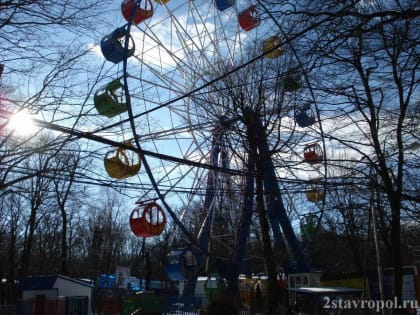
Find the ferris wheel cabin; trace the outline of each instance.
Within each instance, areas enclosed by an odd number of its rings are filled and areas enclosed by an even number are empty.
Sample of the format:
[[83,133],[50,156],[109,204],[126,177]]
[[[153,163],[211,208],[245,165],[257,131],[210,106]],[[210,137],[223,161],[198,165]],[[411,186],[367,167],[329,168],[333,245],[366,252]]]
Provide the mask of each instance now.
[[313,164],[319,163],[323,161],[323,154],[321,146],[317,143],[311,143],[313,144],[308,144],[304,149],[304,161],[308,163]]
[[124,85],[117,79],[112,81],[103,87],[96,91],[94,98],[94,103],[95,107],[99,114],[107,117],[111,118],[120,114],[127,111],[127,107],[126,103],[120,102],[117,95],[121,95],[121,99],[123,95],[120,91],[124,89]]
[[290,73],[284,78],[283,83],[283,87],[286,92],[291,92],[299,90],[301,87],[302,89],[302,81],[300,77],[296,74],[290,74]]
[[153,16],[153,6],[151,0],[140,1],[132,0],[124,0],[121,5],[121,10],[122,14],[127,22],[130,22],[136,25]]
[[260,18],[257,10],[255,6],[252,6],[238,14],[238,20],[239,24],[243,30],[248,31],[249,31],[256,27],[260,24]]
[[233,0],[215,0],[216,6],[219,11],[223,11],[231,7],[235,4],[235,1]]
[[[125,26],[118,28],[111,33],[107,35],[102,39],[100,44],[102,53],[105,59],[116,64],[117,64],[124,60],[125,54],[127,58],[133,55],[135,50],[135,46],[133,38],[129,34],[126,25]],[[130,43],[127,52],[125,52],[125,48],[123,44],[123,40],[128,36]]]
[[281,46],[279,46],[281,42],[280,37],[276,35],[264,40],[263,45],[263,53],[264,51],[266,57],[270,59],[276,58],[284,54],[284,48]]
[[168,255],[167,260],[166,271],[170,279],[174,281],[183,281],[191,279],[197,274],[198,268],[197,260],[196,256],[190,248],[182,248],[171,251]]
[[130,216],[130,227],[134,235],[138,237],[149,237],[156,236],[160,235],[163,231],[165,227],[166,223],[166,216],[162,208],[155,202],[150,202],[146,203],[142,203],[138,204],[138,206],[134,208]]
[[303,128],[308,127],[315,123],[315,115],[313,111],[310,107],[311,106],[307,105],[296,109],[295,112],[295,120],[298,125]]
[[136,175],[139,171],[141,167],[141,157],[140,153],[130,152],[132,153],[130,157],[124,148],[118,148],[108,151],[104,159],[104,163],[105,169],[109,176],[116,179],[124,179]]

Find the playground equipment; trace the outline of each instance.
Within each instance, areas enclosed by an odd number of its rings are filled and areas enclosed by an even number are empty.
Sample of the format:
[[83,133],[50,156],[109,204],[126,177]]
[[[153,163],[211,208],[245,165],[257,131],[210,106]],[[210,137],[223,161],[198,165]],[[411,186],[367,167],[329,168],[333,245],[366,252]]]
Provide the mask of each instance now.
[[204,287],[205,296],[211,301],[213,300],[217,300],[224,295],[227,287],[227,283],[224,282],[226,281],[217,274],[212,274],[207,277],[207,278],[205,282]]
[[263,300],[267,298],[268,288],[268,277],[259,275],[251,275],[247,276],[239,276],[239,288],[241,303],[246,306],[251,307],[251,306],[256,307],[256,300],[257,292],[259,291],[260,296]]

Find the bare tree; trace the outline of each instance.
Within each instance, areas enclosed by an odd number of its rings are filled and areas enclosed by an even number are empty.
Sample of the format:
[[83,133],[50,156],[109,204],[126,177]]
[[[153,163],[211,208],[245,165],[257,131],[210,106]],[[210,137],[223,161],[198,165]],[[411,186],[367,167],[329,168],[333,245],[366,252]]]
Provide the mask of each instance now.
[[[89,70],[91,63],[97,68],[97,63],[91,61],[90,56],[91,48],[88,44],[99,41],[103,34],[95,33],[98,26],[106,22],[105,14],[102,10],[108,1],[86,0],[75,2],[67,0],[30,0],[26,1],[3,1],[0,5],[1,15],[0,19],[1,39],[4,44],[0,49],[0,61],[3,71],[0,84],[1,98],[0,112],[2,131],[0,140],[1,162],[6,166],[0,170],[0,190],[39,174],[15,171],[14,167],[38,150],[26,144],[34,137],[40,137],[36,134],[16,140],[15,134],[6,128],[8,114],[2,111],[12,112],[25,108],[32,114],[42,113],[43,119],[49,121],[58,120],[62,122],[69,118],[79,117],[82,112],[88,112],[85,106],[96,81],[95,70]],[[77,125],[77,118],[69,123]],[[44,145],[53,146],[52,142]]]
[[90,246],[88,254],[89,264],[91,267],[95,279],[99,272],[111,273],[114,269],[116,264],[122,257],[124,249],[124,244],[127,239],[128,227],[128,220],[126,221],[121,217],[124,212],[122,199],[114,193],[108,192],[105,199],[97,200],[96,206],[92,205],[87,209],[90,213],[88,214],[89,236],[89,244]]
[[0,266],[0,273],[2,273],[4,278],[11,282],[15,279],[17,269],[16,269],[20,239],[19,240],[19,235],[23,229],[21,225],[22,215],[24,210],[23,199],[18,195],[16,195],[11,193],[6,195],[1,199],[0,214],[0,220],[2,228],[0,231],[0,241],[2,245],[2,253],[3,257],[9,257],[3,260]]
[[[51,0],[46,1],[30,0],[28,1],[1,1],[0,6],[1,15],[0,20],[1,38],[4,43],[0,49],[1,79],[1,110],[12,112],[18,109],[27,108],[34,114],[43,111],[45,120],[64,119],[69,112],[69,107],[79,104],[83,107],[89,97],[92,86],[80,75],[88,73],[87,66],[75,62],[85,56],[89,57],[90,48],[87,43],[99,40],[103,34],[95,33],[96,27],[102,23],[106,23],[99,18],[106,1],[89,0],[83,1]],[[27,227],[24,239],[14,240],[24,244],[21,254],[21,272],[24,276],[29,270],[31,254],[35,243],[39,244],[40,254],[45,253],[47,237],[53,237],[43,224],[51,218],[51,214],[43,212],[46,200],[54,187],[49,185],[51,178],[64,180],[66,174],[63,165],[51,164],[66,142],[64,138],[54,139],[50,134],[45,141],[39,139],[45,137],[41,132],[26,138],[18,138],[13,131],[7,129],[7,113],[1,112],[0,161],[2,166],[0,170],[0,193],[3,197],[12,191],[16,198],[26,198],[30,209],[29,214],[23,212],[18,224]],[[63,210],[71,190],[71,185],[63,188],[57,195],[63,219],[62,235],[66,235],[66,214]],[[65,236],[63,238],[62,252],[67,253]],[[39,159],[40,163],[36,167],[32,161]],[[20,251],[15,246],[13,250],[15,255]],[[62,269],[66,269],[65,258]],[[23,223],[27,218],[29,224]],[[79,114],[72,112],[71,116]],[[60,188],[57,182],[56,189]]]
[[[27,206],[29,210],[27,217],[24,221],[26,226],[24,243],[21,258],[21,266],[20,275],[25,277],[28,273],[31,264],[31,260],[34,243],[35,232],[42,216],[41,209],[46,206],[49,201],[50,203],[51,193],[51,179],[44,176],[38,176],[30,179],[22,185],[22,189],[23,195],[27,202]],[[50,159],[46,156],[39,155],[34,157],[32,165],[28,163],[26,168],[36,168],[34,169],[45,168],[49,163]]]
[[353,161],[359,161],[358,170],[369,180],[373,180],[383,193],[384,206],[382,215],[388,217],[390,224],[390,264],[394,269],[394,294],[401,299],[402,282],[401,263],[401,216],[406,204],[411,203],[411,213],[417,207],[419,200],[407,181],[413,171],[413,166],[418,168],[418,149],[413,149],[418,141],[418,133],[412,131],[413,119],[418,121],[418,113],[415,115],[416,97],[418,90],[418,52],[416,48],[419,10],[414,1],[330,1],[319,3],[299,1],[293,3],[281,2],[288,8],[286,14],[294,28],[289,34],[303,33],[295,42],[302,57],[311,61],[311,71],[307,82],[316,95],[321,113],[336,124],[325,129],[324,135],[338,145],[344,145],[353,156]]
[[77,169],[81,166],[80,164],[81,154],[80,150],[76,145],[73,150],[69,144],[68,146],[61,149],[59,154],[57,154],[55,161],[55,166],[53,184],[57,204],[60,211],[61,217],[61,271],[63,274],[67,274],[68,255],[69,250],[68,249],[68,204],[72,196],[75,196],[77,187],[75,187],[75,181],[77,173]]

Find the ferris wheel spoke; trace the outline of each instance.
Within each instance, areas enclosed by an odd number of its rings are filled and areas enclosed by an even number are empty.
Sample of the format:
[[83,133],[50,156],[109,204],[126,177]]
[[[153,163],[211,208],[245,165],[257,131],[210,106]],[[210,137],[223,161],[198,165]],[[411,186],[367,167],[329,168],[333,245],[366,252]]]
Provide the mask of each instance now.
[[[180,225],[180,230],[193,233],[201,245],[209,247],[209,255],[231,261],[233,257],[242,257],[247,237],[242,233],[247,233],[251,223],[253,186],[249,168],[255,168],[256,163],[249,147],[250,125],[247,120],[247,111],[255,112],[256,120],[262,122],[267,148],[263,150],[273,168],[268,177],[276,177],[272,183],[278,196],[269,196],[275,201],[282,201],[278,181],[284,185],[284,204],[284,215],[276,218],[290,234],[291,229],[287,222],[290,211],[305,203],[304,197],[309,185],[309,177],[316,174],[325,176],[316,164],[318,158],[315,146],[310,147],[312,159],[308,162],[303,151],[322,134],[321,127],[311,124],[305,108],[299,108],[298,102],[308,102],[307,90],[299,91],[291,90],[300,84],[289,84],[291,91],[287,91],[284,87],[293,56],[288,52],[273,59],[267,55],[263,56],[263,41],[279,33],[275,22],[251,14],[254,9],[248,6],[245,11],[237,12],[247,3],[241,2],[225,11],[219,11],[213,1],[198,0],[194,1],[171,1],[155,7],[154,15],[133,29],[132,34],[137,47],[133,57],[127,64],[126,79],[130,79],[130,98],[133,102],[130,125],[134,125],[136,138],[147,158],[147,176],[143,170],[138,177],[144,187],[140,200],[158,194],[166,205],[170,204],[176,211],[176,217],[171,218]],[[298,106],[305,126],[297,126],[295,116]],[[245,27],[240,17],[247,13]],[[121,129],[118,135],[126,135],[126,129]],[[258,144],[257,152],[262,152]]]
[[[177,83],[177,81],[174,81],[173,77],[168,75],[169,74],[160,72],[149,64],[146,64],[141,57],[137,56],[133,57],[136,58],[141,64],[142,62],[143,67],[147,68],[153,76],[153,79],[149,79],[149,83],[155,88],[156,87],[160,87],[164,89],[164,90],[168,90],[177,93],[177,95],[181,95],[185,93],[184,88],[182,85]],[[158,79],[161,83],[156,82]],[[144,71],[146,70],[142,70],[142,72]],[[146,82],[147,78],[144,82]]]

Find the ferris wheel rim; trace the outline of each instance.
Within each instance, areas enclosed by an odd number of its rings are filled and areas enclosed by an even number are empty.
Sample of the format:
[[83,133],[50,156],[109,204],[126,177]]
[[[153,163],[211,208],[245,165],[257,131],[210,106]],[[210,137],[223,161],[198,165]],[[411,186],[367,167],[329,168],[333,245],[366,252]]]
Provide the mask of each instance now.
[[[195,143],[195,147],[197,148],[199,152],[202,157],[206,156],[206,154],[202,148],[204,148],[200,145],[200,140],[198,134],[192,131],[192,128],[188,128],[192,137],[192,141]],[[188,101],[186,106],[184,102],[184,106],[186,107],[186,114],[185,118],[189,126],[193,126],[196,125],[193,118],[192,113],[189,109],[190,109],[190,104]],[[159,190],[158,186],[153,186],[159,196],[164,203],[165,201],[165,195],[167,194],[162,194]],[[186,95],[192,95],[191,91],[196,91],[199,89],[189,89],[186,93],[182,93],[178,98],[185,98]],[[238,69],[239,69],[245,65],[241,64],[232,70],[228,70],[228,73],[234,73]],[[138,147],[140,147],[138,138],[136,134],[135,130],[133,130],[133,135]],[[134,115],[130,114],[130,124],[135,125],[134,119]],[[153,175],[148,172],[148,176],[152,182],[155,182]],[[156,144],[152,141],[156,151],[157,149]],[[170,81],[170,78],[164,78],[165,80]],[[167,106],[170,104],[164,104],[163,106]],[[148,114],[146,114],[146,119],[148,119]],[[125,60],[125,69],[126,65],[127,60]],[[150,126],[150,120],[147,125]],[[217,77],[214,81],[218,81]],[[172,89],[172,84],[169,88]],[[159,45],[162,45],[161,41]],[[126,73],[126,69],[123,71]],[[320,119],[318,123],[321,123]],[[165,207],[168,207],[165,203]],[[203,87],[199,87],[200,89]],[[326,177],[326,171],[325,174]]]

